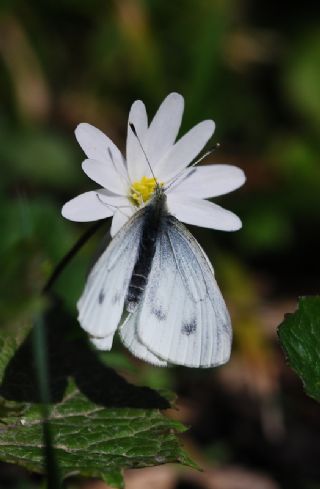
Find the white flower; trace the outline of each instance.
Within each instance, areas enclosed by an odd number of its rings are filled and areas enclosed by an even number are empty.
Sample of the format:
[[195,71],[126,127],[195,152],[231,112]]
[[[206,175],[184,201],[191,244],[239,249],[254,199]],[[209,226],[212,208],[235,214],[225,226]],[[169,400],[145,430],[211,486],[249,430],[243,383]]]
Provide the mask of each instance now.
[[150,199],[155,187],[155,182],[142,149],[143,147],[157,181],[165,187],[170,183],[166,192],[168,209],[170,213],[185,223],[219,230],[234,231],[241,227],[241,221],[235,214],[207,200],[230,192],[241,186],[246,181],[243,171],[237,167],[225,164],[217,164],[186,168],[194,160],[212,136],[215,126],[213,120],[206,120],[199,123],[176,142],[184,108],[184,98],[176,93],[170,93],[163,102],[149,126],[145,107],[142,101],[137,101],[132,105],[129,115],[128,124],[132,123],[139,138],[141,146],[132,129],[128,126],[125,160],[120,151],[110,139],[98,129],[86,123],[79,124],[75,132],[78,141],[88,158],[82,164],[83,171],[101,187],[96,190],[86,192],[67,202],[62,209],[62,215],[68,219],[81,222],[98,220],[113,216],[111,230],[112,237],[132,215]]

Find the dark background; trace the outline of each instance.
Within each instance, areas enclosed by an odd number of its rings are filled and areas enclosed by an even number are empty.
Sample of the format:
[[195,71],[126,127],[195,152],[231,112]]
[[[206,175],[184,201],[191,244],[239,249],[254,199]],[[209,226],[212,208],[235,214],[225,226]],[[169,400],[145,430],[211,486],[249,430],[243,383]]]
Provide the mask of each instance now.
[[[181,134],[202,119],[214,118],[217,128],[213,140],[222,146],[207,161],[232,163],[244,169],[248,181],[243,188],[216,201],[239,215],[243,221],[243,229],[235,233],[191,229],[210,256],[233,319],[235,336],[232,360],[225,366],[213,371],[191,371],[187,369],[156,369],[135,360],[119,344],[103,358],[134,382],[178,391],[179,411],[172,414],[192,426],[185,439],[188,448],[207,470],[202,475],[167,467],[153,469],[152,475],[161,470],[170,479],[158,479],[159,487],[207,487],[215,489],[320,488],[319,449],[320,421],[318,404],[306,397],[299,381],[286,365],[275,332],[285,313],[294,311],[298,296],[317,293],[319,273],[320,111],[320,8],[318,2],[209,0],[185,1],[142,0],[92,1],[78,0],[42,1],[2,0],[0,4],[0,189],[1,323],[12,326],[39,309],[39,289],[61,258],[88,226],[65,221],[59,212],[63,203],[80,193],[96,187],[80,170],[84,156],[72,133],[79,122],[88,122],[102,129],[123,149],[128,111],[134,99],[142,98],[151,117],[166,94],[174,90],[185,96],[186,108]],[[87,268],[107,226],[79,254],[64,272],[55,288],[73,315],[83,285]],[[11,488],[23,474],[1,467]],[[138,472],[128,474],[128,487],[135,483],[142,488],[144,473],[139,483]]]

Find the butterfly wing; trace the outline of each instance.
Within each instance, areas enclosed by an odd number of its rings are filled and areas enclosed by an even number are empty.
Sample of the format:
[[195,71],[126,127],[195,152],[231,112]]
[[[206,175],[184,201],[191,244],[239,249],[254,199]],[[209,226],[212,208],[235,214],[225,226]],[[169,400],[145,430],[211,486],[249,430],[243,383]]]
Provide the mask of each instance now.
[[138,255],[140,238],[144,215],[144,210],[142,209],[131,218],[120,230],[114,237],[109,245],[96,262],[89,275],[84,291],[77,304],[78,310],[78,319],[83,329],[87,331],[92,337],[93,342],[99,349],[110,349],[112,345],[112,336],[117,328],[122,315],[126,296],[133,269]]
[[147,362],[156,366],[163,367],[167,366],[167,362],[155,355],[149,350],[146,347],[139,339],[137,332],[137,327],[139,323],[140,312],[141,308],[138,308],[134,313],[130,313],[124,322],[121,326],[119,330],[120,337],[123,343],[133,355]]
[[224,363],[229,359],[232,339],[231,321],[224,301],[215,279],[212,267],[206,255],[196,240],[180,222],[172,216],[168,216],[159,235],[148,283],[138,311],[137,336],[139,341],[145,345],[153,354],[167,362],[192,367],[213,367]]

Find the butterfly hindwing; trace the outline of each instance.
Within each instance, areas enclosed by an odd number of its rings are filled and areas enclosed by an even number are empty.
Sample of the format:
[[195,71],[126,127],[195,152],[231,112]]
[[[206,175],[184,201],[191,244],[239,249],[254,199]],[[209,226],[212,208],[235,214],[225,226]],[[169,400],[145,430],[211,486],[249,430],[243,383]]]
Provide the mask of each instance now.
[[139,340],[154,354],[167,362],[193,367],[213,367],[226,362],[229,358],[232,338],[230,317],[220,291],[216,282],[211,264],[200,246],[184,226],[172,216],[168,215],[159,234],[155,253],[146,289],[140,305],[137,332]]
[[119,329],[119,334],[121,339],[123,343],[133,355],[147,362],[156,366],[162,367],[167,366],[167,362],[161,359],[150,351],[146,347],[139,339],[137,332],[137,326],[139,322],[140,312],[140,307],[133,313],[129,314],[124,322]]

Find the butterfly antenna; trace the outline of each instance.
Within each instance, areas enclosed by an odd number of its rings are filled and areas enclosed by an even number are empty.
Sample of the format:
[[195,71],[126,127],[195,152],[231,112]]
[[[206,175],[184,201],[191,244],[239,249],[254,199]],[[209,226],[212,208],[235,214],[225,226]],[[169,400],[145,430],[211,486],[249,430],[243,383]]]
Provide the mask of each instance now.
[[194,162],[187,168],[191,168],[195,166],[208,156],[218,149],[220,148],[220,144],[218,141],[213,147],[208,150],[198,159]]
[[137,139],[142,151],[144,155],[148,165],[151,173],[156,183],[156,185],[158,185],[157,178],[156,178],[154,173],[150,162],[139,137],[137,134],[135,127],[133,123],[129,122],[129,124],[130,128]]
[[166,187],[165,190],[169,189],[179,178],[185,174],[185,172],[189,170],[205,159],[208,156],[221,147],[219,142],[212,147],[208,150],[202,155],[194,162],[188,167],[182,170],[179,174],[174,177],[173,178]]
[[96,193],[96,196],[100,203],[107,207],[115,209],[120,211],[124,216],[129,217],[126,213],[121,210],[122,208],[126,208],[128,206],[114,206],[103,201],[98,193]]

